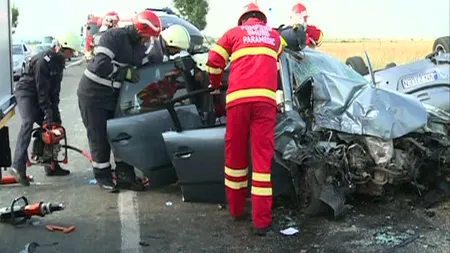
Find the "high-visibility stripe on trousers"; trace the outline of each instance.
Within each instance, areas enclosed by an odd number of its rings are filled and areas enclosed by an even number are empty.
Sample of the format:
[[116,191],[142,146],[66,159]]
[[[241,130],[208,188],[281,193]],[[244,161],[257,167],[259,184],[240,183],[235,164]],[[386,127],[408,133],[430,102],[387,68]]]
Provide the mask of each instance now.
[[230,214],[235,217],[243,215],[244,211],[247,194],[248,175],[248,148],[250,143],[252,162],[252,184],[251,188],[252,216],[253,223],[256,228],[265,228],[271,223],[272,190],[270,169],[274,146],[274,132],[276,112],[276,107],[270,103],[262,102],[249,102],[235,105],[227,109],[227,119],[225,139],[225,187],[227,200]]

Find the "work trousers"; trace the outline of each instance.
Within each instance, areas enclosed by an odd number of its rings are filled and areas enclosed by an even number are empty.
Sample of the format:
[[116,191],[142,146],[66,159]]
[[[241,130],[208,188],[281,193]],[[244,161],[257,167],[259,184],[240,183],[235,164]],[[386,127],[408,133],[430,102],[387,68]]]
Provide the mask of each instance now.
[[109,109],[102,107],[97,106],[88,99],[86,99],[79,97],[79,107],[82,121],[86,129],[90,152],[91,154],[93,167],[97,169],[105,169],[111,167],[110,162],[111,149],[107,137],[107,120],[114,118],[114,110]]
[[20,171],[26,171],[26,165],[28,158],[28,149],[32,136],[33,127],[34,123],[41,125],[43,121],[44,117],[44,113],[40,109],[38,104],[37,97],[27,96],[16,96],[17,106],[21,119],[21,124],[18,136],[16,142],[15,150],[13,160],[12,167]]
[[247,176],[249,163],[248,162],[248,148],[250,139],[250,143],[252,162],[252,184],[251,191],[252,213],[252,219],[253,223],[256,228],[264,228],[271,224],[271,219],[272,195],[271,172],[270,168],[274,150],[274,133],[275,121],[277,110],[275,106],[271,104],[263,102],[247,102],[249,103],[238,104],[226,109],[227,119],[225,138],[225,179],[226,197],[228,204],[230,214],[235,217],[243,215],[247,196],[248,180]]

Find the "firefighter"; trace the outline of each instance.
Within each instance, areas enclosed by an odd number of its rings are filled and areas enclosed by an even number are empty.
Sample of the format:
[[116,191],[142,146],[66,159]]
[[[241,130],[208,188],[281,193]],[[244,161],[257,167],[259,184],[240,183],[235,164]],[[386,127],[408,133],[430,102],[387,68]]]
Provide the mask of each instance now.
[[106,14],[103,18],[99,19],[98,23],[96,24],[100,27],[99,32],[98,32],[93,36],[92,47],[93,50],[97,44],[98,44],[101,37],[107,30],[118,27],[118,23],[120,20],[119,16],[118,16],[117,12],[113,11],[111,11]]
[[80,81],[77,92],[80,112],[86,130],[93,162],[92,161],[94,175],[100,188],[112,192],[118,192],[120,187],[135,190],[144,190],[143,184],[137,181],[134,168],[115,157],[116,170],[115,170],[117,186],[114,182],[111,171],[110,156],[111,150],[108,142],[106,130],[107,120],[113,118],[117,106],[119,93],[122,82],[126,80],[133,83],[139,82],[139,73],[136,67],[142,64],[146,49],[144,45],[152,37],[159,36],[161,29],[161,21],[152,11],[146,10],[137,14],[133,21],[133,25],[109,30],[105,32],[96,48],[96,53],[89,63]]
[[247,195],[248,149],[248,142],[250,138],[252,165],[253,170],[251,192],[252,210],[252,221],[257,235],[265,235],[271,229],[272,187],[270,177],[270,169],[274,146],[274,136],[275,119],[277,111],[276,100],[277,78],[277,61],[283,49],[280,36],[277,31],[268,26],[266,16],[255,3],[251,3],[245,6],[244,11],[238,21],[238,26],[227,31],[209,52],[207,65],[211,88],[219,88],[224,68],[229,60],[231,61],[226,100],[226,108],[227,120],[225,138],[225,180],[226,196],[231,216],[238,220],[244,218],[244,207]]
[[285,27],[283,26],[278,28],[278,30],[280,34],[283,39],[283,43],[285,43],[286,47],[287,48],[294,51],[300,51],[304,48],[306,47],[306,33],[304,27],[300,25],[295,25],[293,26],[289,26]]
[[[73,52],[80,50],[80,43],[76,34],[68,33],[57,38],[53,43],[53,47],[36,55],[31,58],[29,67],[23,77],[18,81],[14,92],[22,121],[16,144],[13,162],[11,171],[19,183],[25,186],[29,186],[30,184],[26,177],[26,165],[28,158],[28,148],[31,138],[34,123],[41,125],[54,123],[61,124],[61,119],[59,109],[61,83],[65,66],[66,58],[70,58]],[[69,175],[70,171],[61,168],[57,163],[53,169],[48,166],[44,166],[45,170],[47,176],[62,176]]]
[[102,19],[102,23],[99,31],[101,32],[109,29],[116,28],[118,27],[118,23],[120,20],[120,19],[117,12],[113,11],[109,11]]
[[323,38],[323,32],[317,27],[309,24],[308,21],[309,16],[306,7],[302,4],[297,2],[292,8],[290,19],[291,21],[291,26],[295,27],[304,28],[306,33],[306,45],[312,48],[318,47],[322,44]]
[[144,58],[154,62],[159,62],[168,61],[169,57],[179,53],[183,50],[188,50],[190,46],[190,35],[185,27],[177,24],[174,24],[162,31],[158,39],[154,41],[153,45],[149,51],[149,58]]

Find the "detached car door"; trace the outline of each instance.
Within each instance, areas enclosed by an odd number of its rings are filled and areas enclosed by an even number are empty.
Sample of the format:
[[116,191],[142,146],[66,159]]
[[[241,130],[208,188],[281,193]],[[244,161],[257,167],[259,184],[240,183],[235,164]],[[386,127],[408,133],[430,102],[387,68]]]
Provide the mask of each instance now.
[[[165,107],[165,102],[186,93],[184,79],[175,68],[172,61],[162,63],[142,67],[140,71],[141,80],[138,84],[126,83],[121,87],[119,102],[115,118],[108,121],[107,126],[108,139],[115,155],[125,162],[140,170],[150,178],[150,185],[161,185],[176,182],[176,176],[165,148],[162,133],[173,128],[173,121]],[[185,101],[180,101],[174,108],[183,126],[188,129],[198,127],[201,123],[196,106]]]

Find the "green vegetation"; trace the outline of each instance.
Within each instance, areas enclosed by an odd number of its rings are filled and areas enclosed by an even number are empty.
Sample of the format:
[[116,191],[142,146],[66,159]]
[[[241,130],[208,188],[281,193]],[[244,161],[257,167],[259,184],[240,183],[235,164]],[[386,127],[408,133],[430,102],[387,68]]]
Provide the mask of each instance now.
[[18,24],[19,13],[19,9],[13,4],[11,9],[12,15],[12,27],[16,28]]
[[199,30],[203,30],[207,24],[206,20],[206,16],[209,10],[209,5],[208,0],[173,0],[173,4],[183,18],[195,25]]

